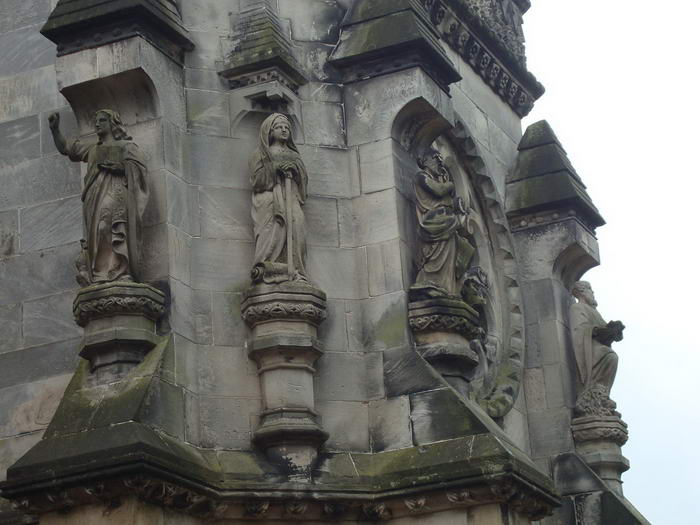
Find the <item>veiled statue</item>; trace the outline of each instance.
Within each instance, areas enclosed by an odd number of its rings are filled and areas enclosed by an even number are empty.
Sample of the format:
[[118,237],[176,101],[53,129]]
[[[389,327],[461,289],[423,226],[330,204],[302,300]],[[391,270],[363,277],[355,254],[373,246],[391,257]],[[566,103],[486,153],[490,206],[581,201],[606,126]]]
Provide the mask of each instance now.
[[420,256],[415,284],[411,288],[412,299],[439,297],[451,297],[460,298],[465,276],[476,251],[467,238],[469,232],[467,226],[468,215],[471,211],[461,198],[457,197],[454,183],[441,155],[437,150],[431,149],[418,161],[421,171],[417,172],[415,185],[416,211],[419,226]]
[[[607,408],[613,410],[615,405],[607,402],[616,374],[618,362],[618,356],[610,347],[613,342],[622,341],[624,326],[620,321],[606,322],[597,309],[597,302],[590,284],[585,281],[578,281],[573,285],[572,294],[578,301],[570,308],[570,323],[579,387],[579,398],[577,404],[581,412],[589,412]],[[594,408],[591,403],[600,405],[602,403],[610,406]]]
[[78,270],[77,281],[84,287],[93,284],[120,281],[139,281],[142,255],[141,238],[142,220],[149,198],[148,173],[143,154],[127,133],[118,112],[103,108],[95,113],[95,129],[98,139],[96,143],[84,143],[79,140],[68,142],[61,132],[59,114],[52,114],[49,118],[49,125],[57,150],[74,162],[88,163],[82,191],[84,229],[85,238],[81,240],[82,251],[76,263]]
[[308,175],[303,161],[292,137],[290,121],[286,116],[276,113],[269,116],[261,125],[259,141],[259,146],[250,158],[250,174],[253,191],[252,214],[255,242],[253,282],[278,283],[288,281],[306,281],[306,228],[303,208],[307,195]]

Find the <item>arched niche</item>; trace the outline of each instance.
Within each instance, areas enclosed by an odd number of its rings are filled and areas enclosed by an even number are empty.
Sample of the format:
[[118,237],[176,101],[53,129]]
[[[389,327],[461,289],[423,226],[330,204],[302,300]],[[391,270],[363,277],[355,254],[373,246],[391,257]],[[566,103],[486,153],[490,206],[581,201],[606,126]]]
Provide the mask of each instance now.
[[[470,394],[492,418],[502,418],[511,410],[519,395],[523,372],[524,332],[521,297],[511,235],[507,227],[504,205],[467,126],[457,116],[454,126],[423,98],[417,98],[406,104],[397,115],[392,128],[392,136],[405,155],[417,159],[431,146],[441,152],[455,183],[457,195],[470,202],[476,213],[472,221],[473,239],[478,252],[472,263],[482,266],[490,280],[489,303],[484,309],[488,327],[484,345],[488,363],[481,377],[473,381]],[[410,230],[417,236],[417,224],[414,216]],[[411,279],[415,278],[417,271],[412,260]]]
[[143,68],[135,69],[65,87],[61,91],[73,110],[78,123],[80,135],[86,135],[94,132],[94,116],[97,110],[106,108],[118,111],[127,127],[160,117],[158,94],[152,79]]

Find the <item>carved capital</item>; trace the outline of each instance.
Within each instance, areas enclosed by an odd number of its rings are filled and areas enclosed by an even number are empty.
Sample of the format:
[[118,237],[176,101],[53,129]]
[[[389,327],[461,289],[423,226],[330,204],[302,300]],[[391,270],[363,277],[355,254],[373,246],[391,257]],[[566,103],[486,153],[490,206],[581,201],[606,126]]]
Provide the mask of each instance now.
[[96,285],[80,290],[74,302],[73,311],[76,322],[79,326],[84,327],[92,320],[120,315],[137,315],[142,316],[152,321],[157,321],[164,313],[165,298],[162,292],[148,285],[144,284],[125,282],[117,282],[101,285]]

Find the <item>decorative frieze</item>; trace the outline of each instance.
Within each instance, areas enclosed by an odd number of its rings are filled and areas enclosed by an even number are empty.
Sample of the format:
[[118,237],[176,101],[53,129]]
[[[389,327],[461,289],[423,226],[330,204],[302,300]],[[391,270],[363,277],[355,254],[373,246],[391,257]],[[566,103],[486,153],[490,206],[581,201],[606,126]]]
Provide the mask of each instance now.
[[431,20],[441,37],[519,116],[526,116],[532,109],[535,101],[544,93],[544,88],[525,67],[524,39],[521,28],[521,10],[510,0],[422,0],[422,4],[429,14]]

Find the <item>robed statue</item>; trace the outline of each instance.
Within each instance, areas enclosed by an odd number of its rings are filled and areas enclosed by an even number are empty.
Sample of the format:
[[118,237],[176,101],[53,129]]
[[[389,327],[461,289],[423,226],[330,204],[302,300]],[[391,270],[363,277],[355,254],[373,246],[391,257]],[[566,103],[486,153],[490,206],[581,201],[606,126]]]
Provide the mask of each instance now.
[[252,214],[255,243],[253,282],[278,283],[289,281],[306,281],[306,228],[303,208],[307,195],[308,175],[303,161],[292,137],[290,121],[286,116],[276,113],[266,118],[261,126],[258,147],[251,157],[249,165],[253,196]]
[[618,360],[617,354],[611,349],[611,343],[622,340],[623,336],[624,325],[618,321],[606,322],[597,309],[597,302],[590,284],[585,281],[578,281],[573,285],[572,294],[578,301],[570,307],[570,322],[579,388],[579,404],[582,396],[608,396],[616,375]]
[[148,173],[143,154],[127,133],[117,111],[103,109],[95,113],[95,129],[98,139],[96,143],[86,143],[76,140],[69,144],[61,132],[59,114],[52,114],[49,118],[49,124],[56,147],[60,153],[69,157],[73,162],[87,162],[87,172],[84,179],[82,194],[84,230],[85,238],[81,240],[82,251],[76,263],[78,270],[77,280],[82,286],[117,281],[139,281],[142,255],[141,239],[142,220],[148,200]]
[[418,273],[415,283],[411,288],[411,294],[414,299],[437,297],[453,297],[460,298],[465,275],[475,254],[475,249],[468,239],[469,232],[467,226],[469,214],[472,210],[456,194],[454,183],[441,155],[437,150],[431,149],[417,161],[421,170],[417,173],[414,185],[416,213],[419,227],[420,251],[418,265]]

